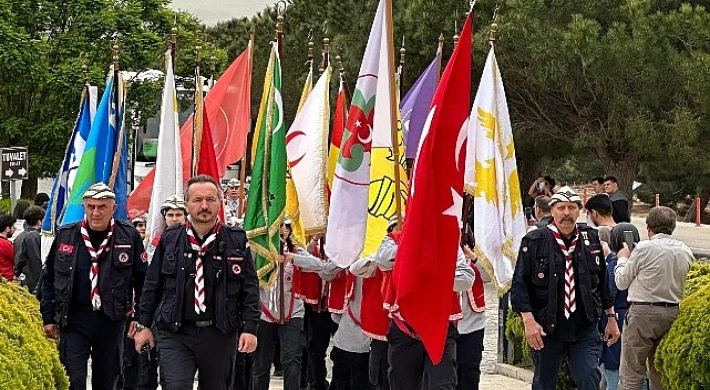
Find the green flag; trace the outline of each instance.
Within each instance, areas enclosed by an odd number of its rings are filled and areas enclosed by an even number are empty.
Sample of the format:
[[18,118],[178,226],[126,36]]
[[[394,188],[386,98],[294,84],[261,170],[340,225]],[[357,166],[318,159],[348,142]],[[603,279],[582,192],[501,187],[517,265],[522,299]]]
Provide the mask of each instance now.
[[267,78],[271,76],[271,85],[262,105],[265,110],[265,116],[259,125],[256,155],[254,161],[249,199],[245,216],[244,226],[255,258],[257,273],[262,287],[268,288],[275,282],[277,274],[277,261],[280,254],[280,227],[283,221],[286,201],[286,172],[287,162],[284,118],[281,91],[281,71],[280,60],[275,43],[271,51],[269,63],[273,66],[273,70],[267,70]]

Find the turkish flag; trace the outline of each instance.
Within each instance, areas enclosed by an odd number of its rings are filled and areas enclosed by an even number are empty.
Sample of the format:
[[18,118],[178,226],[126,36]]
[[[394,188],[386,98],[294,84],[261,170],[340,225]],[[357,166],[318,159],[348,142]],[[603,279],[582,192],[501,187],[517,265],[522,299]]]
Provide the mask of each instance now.
[[[212,177],[219,183],[220,178],[217,161],[216,159],[214,146],[208,115],[203,114],[203,123],[201,143],[199,154],[199,158],[197,166],[197,175],[207,175]],[[225,222],[224,207],[220,207],[220,219]]]
[[[224,174],[227,166],[238,161],[245,156],[247,136],[251,125],[250,110],[250,97],[251,71],[249,67],[249,61],[250,49],[248,48],[239,55],[209,92],[205,100],[205,116],[212,125],[213,154],[217,163],[218,175],[214,178],[219,181]],[[129,196],[127,207],[130,215],[139,215],[148,211],[155,174],[155,167],[150,172]],[[186,183],[191,176],[190,169],[192,157],[193,115],[187,120],[182,126],[180,132],[183,161],[183,178]]]
[[463,187],[466,152],[466,122],[470,108],[472,19],[470,14],[465,23],[460,40],[444,72],[435,94],[422,135],[421,146],[415,161],[414,174],[411,181],[407,210],[393,272],[393,280],[396,290],[400,314],[420,337],[433,363],[438,365],[443,354],[452,306],[453,285],[459,241],[463,202]]

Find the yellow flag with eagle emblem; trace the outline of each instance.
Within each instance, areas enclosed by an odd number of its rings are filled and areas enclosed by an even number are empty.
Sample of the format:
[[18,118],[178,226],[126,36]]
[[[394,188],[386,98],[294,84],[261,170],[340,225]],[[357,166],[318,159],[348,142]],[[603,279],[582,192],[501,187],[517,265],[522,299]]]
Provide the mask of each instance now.
[[465,190],[474,197],[474,233],[476,245],[474,250],[484,268],[492,278],[500,296],[510,288],[520,242],[526,232],[512,130],[504,88],[493,47],[491,46],[469,120],[466,170],[464,178]]

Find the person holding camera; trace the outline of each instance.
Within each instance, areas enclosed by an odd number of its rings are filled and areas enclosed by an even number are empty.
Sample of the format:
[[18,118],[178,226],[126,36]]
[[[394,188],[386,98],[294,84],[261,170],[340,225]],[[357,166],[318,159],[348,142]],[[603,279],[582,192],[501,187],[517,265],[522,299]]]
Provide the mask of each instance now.
[[649,240],[640,242],[635,248],[629,248],[628,244],[624,243],[624,248],[617,253],[618,260],[615,270],[615,281],[619,289],[628,289],[629,308],[625,322],[625,330],[623,336],[620,369],[620,389],[625,390],[641,389],[643,378],[648,366],[648,377],[651,389],[661,389],[660,376],[655,367],[654,360],[655,351],[660,341],[669,330],[679,313],[679,303],[682,299],[686,277],[693,259],[692,251],[682,242],[671,237],[676,225],[677,214],[671,208],[661,206],[652,208],[646,220]]

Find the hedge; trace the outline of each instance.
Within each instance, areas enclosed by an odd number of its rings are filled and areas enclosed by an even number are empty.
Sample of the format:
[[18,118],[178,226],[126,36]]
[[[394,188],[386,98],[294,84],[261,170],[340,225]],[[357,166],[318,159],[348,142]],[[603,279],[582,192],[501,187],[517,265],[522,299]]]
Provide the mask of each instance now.
[[14,284],[0,281],[0,388],[9,389],[66,390],[70,385],[60,362],[56,343],[45,336],[39,311],[39,303],[36,298],[25,290]]
[[686,292],[693,292],[681,302],[679,316],[659,345],[655,358],[656,367],[661,374],[662,385],[666,388],[677,390],[697,390],[710,388],[710,266],[706,263],[694,263],[686,283]]
[[687,276],[684,294],[685,297],[688,297],[694,293],[700,288],[704,286],[710,285],[710,263],[706,262],[701,262],[697,261],[692,264]]

